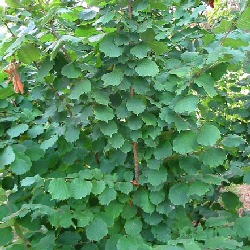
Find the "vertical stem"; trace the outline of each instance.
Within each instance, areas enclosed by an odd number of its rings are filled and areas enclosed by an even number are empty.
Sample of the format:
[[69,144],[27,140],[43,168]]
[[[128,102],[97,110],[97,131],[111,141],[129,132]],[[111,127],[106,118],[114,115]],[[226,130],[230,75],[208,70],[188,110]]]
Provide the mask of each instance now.
[[[15,220],[14,227],[15,232],[22,240],[23,238],[23,241],[25,249],[29,250],[27,249],[29,249],[28,244],[28,242],[23,233],[22,230],[16,221]],[[8,197],[6,194],[6,204],[10,213],[13,214],[12,208],[11,207],[9,203]]]
[[[133,151],[134,157],[134,176],[135,178],[133,183],[135,184],[133,185],[139,185],[140,173],[139,159],[138,152],[138,143],[136,142],[132,142]],[[130,0],[128,0],[128,4],[129,18],[132,19],[132,11],[133,13],[132,5],[132,1]],[[132,85],[130,88],[130,96],[132,99],[135,95],[134,87]],[[132,44],[131,42],[130,44]]]
[[138,155],[138,143],[136,142],[134,142],[132,143],[134,156],[135,176],[135,183],[133,184],[137,185],[136,184],[138,185],[139,184],[140,174],[139,158]]

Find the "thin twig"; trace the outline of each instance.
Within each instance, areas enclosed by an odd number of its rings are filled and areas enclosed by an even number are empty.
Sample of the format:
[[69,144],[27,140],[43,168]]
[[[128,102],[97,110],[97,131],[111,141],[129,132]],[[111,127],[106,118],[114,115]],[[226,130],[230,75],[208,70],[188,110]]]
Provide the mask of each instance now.
[[9,32],[10,32],[13,38],[16,38],[15,34],[14,34],[8,26],[7,23],[4,23],[4,24]]
[[[53,24],[53,20],[50,21],[50,26],[53,34],[57,39],[58,41],[60,38],[58,32],[56,31]],[[62,47],[62,49],[69,62],[72,62],[73,61],[66,48],[65,49],[65,44],[63,44]]]
[[[59,94],[52,84],[50,84],[50,88],[54,91],[58,98],[62,101],[65,99],[61,96]],[[69,112],[70,116],[73,116],[72,109],[71,111],[71,106],[68,104],[66,104],[67,111]]]
[[[60,37],[58,33],[55,29],[53,22],[53,20],[51,20],[49,24],[50,24],[50,26],[52,33],[56,38],[58,41],[60,38]],[[69,62],[73,62],[73,61],[66,48],[65,49],[65,44],[62,45],[62,50],[65,55],[67,58]],[[47,13],[44,9],[42,5],[42,4],[41,0],[38,0],[38,2],[41,8],[44,15],[47,15]]]
[[130,0],[128,0],[128,7],[129,15],[130,19],[132,19],[133,11],[132,5],[132,1]]
[[[29,250],[27,249],[29,249],[28,244],[28,242],[23,233],[22,230],[16,221],[15,220],[14,227],[15,233],[21,238],[23,239],[25,249]],[[9,203],[8,197],[6,193],[6,204],[10,213],[13,214],[13,211]]]
[[[135,178],[133,182],[134,185],[139,185],[140,173],[139,157],[138,154],[138,143],[136,142],[132,142],[133,151],[134,157],[134,176]],[[132,19],[133,15],[132,1],[130,0],[128,0],[128,4],[129,18]],[[135,91],[133,86],[131,86],[130,89],[130,96],[132,99],[135,95]],[[131,46],[134,43],[130,43]]]
[[139,158],[138,153],[138,144],[137,142],[133,142],[132,144],[133,148],[134,158],[135,174],[135,181],[136,183],[134,184],[139,184],[140,174]]

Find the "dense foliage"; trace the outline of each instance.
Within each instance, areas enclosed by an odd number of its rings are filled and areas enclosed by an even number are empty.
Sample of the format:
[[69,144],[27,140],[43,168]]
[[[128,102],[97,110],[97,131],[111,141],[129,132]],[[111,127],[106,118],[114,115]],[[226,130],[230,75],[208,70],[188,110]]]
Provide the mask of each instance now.
[[238,13],[231,14],[232,20],[222,19],[211,29],[207,29],[206,4],[195,0],[88,1],[89,5],[98,6],[94,8],[85,6],[78,1],[6,0],[8,7],[1,9],[1,24],[6,30],[5,34],[1,34],[0,61],[2,68],[0,72],[0,133],[1,137],[0,146],[0,245],[8,249],[59,249],[158,250],[249,249],[250,217],[246,214],[238,214],[238,209],[241,205],[238,196],[224,188],[232,183],[250,183],[249,148],[249,92],[250,8],[247,2]]

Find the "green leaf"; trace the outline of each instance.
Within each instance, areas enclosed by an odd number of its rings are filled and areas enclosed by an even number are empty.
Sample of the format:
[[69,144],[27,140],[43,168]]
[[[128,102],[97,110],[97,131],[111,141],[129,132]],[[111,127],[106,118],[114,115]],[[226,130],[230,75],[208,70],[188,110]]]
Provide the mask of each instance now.
[[96,10],[92,9],[85,9],[79,13],[79,19],[82,20],[90,20],[95,18],[98,12]]
[[82,94],[91,92],[91,82],[87,79],[79,81],[71,88],[71,91],[68,97],[71,99],[74,99],[79,100],[79,99]]
[[140,117],[136,116],[131,116],[128,120],[128,127],[132,130],[138,130],[142,128],[143,123]]
[[198,103],[199,103],[199,98],[197,96],[193,96],[191,95],[186,97],[185,97],[178,101],[174,108],[174,111],[178,113],[188,113],[188,114],[192,112],[196,111]]
[[115,184],[115,188],[116,190],[128,195],[129,193],[133,191],[133,184],[129,182],[120,182],[119,184],[119,182]]
[[123,72],[122,72],[119,70],[116,69],[112,71],[112,72],[104,74],[101,78],[104,82],[104,86],[118,86],[122,81],[124,76]]
[[144,212],[152,214],[151,213],[155,211],[155,207],[154,205],[150,203],[148,191],[144,190],[143,190],[139,192],[138,191],[135,193],[134,200],[135,205],[136,205],[142,208]]
[[154,151],[155,159],[158,160],[164,159],[172,155],[172,144],[171,146],[170,142],[166,141],[161,143],[156,147],[156,149]]
[[157,122],[157,119],[155,115],[151,113],[144,113],[146,114],[142,114],[141,117],[143,121],[144,121],[146,125],[149,125],[156,126]]
[[40,52],[39,48],[34,45],[29,43],[22,46],[18,51],[18,57],[20,61],[26,64],[29,64],[40,59],[40,55],[41,51]]
[[218,34],[228,32],[232,26],[232,22],[228,20],[222,19],[218,26],[216,26],[213,30],[215,34]]
[[106,222],[105,222],[101,219],[98,218],[94,220],[90,225],[86,227],[86,233],[88,240],[95,241],[99,241],[105,237],[108,234],[108,230]]
[[52,199],[65,200],[69,198],[71,195],[69,182],[68,184],[65,180],[65,179],[62,178],[52,179],[48,187],[48,190],[52,197]]
[[9,146],[4,149],[4,150],[0,152],[0,169],[3,169],[5,165],[8,165],[12,163],[15,159],[15,154],[11,146]]
[[137,65],[135,69],[139,76],[150,76],[154,77],[155,76],[159,73],[159,69],[156,63],[153,61],[149,59],[142,59]]
[[109,139],[109,143],[113,148],[117,149],[122,147],[125,141],[122,135],[118,133],[116,134],[115,134],[110,138]]
[[92,183],[93,185],[92,189],[92,193],[95,195],[99,195],[100,194],[105,190],[105,186],[106,186],[104,181],[100,180],[101,181],[96,181]]
[[58,137],[59,136],[55,135],[53,136],[49,139],[42,142],[40,147],[42,148],[40,149],[46,150],[51,147],[53,147],[56,142],[57,142],[58,138]]
[[70,246],[74,245],[78,245],[77,244],[81,239],[81,237],[79,233],[75,231],[66,231],[64,232],[59,235],[58,242],[60,244],[66,246],[66,249],[70,249]]
[[37,78],[38,80],[42,80],[44,77],[48,76],[50,71],[52,70],[55,63],[55,61],[54,60],[50,60],[50,59],[48,56],[43,63],[42,63],[40,68],[39,69],[37,74]]
[[182,67],[181,67],[174,69],[170,70],[169,73],[173,74],[181,78],[186,77],[190,77],[192,69],[190,67],[184,66]]
[[100,43],[99,46],[100,51],[104,53],[106,55],[104,56],[113,57],[117,57],[121,56],[124,50],[124,48],[117,46],[114,42],[114,38],[112,37],[114,36],[108,35],[104,37]]
[[223,46],[228,47],[230,47],[236,49],[242,46],[246,47],[246,45],[247,47],[249,43],[240,39],[226,38],[223,43]]
[[200,158],[204,164],[209,166],[212,167],[216,167],[220,165],[225,161],[227,156],[224,150],[223,149],[215,148],[211,148],[203,152],[202,153],[200,157]]
[[69,126],[66,127],[65,135],[65,139],[69,142],[71,143],[74,142],[79,139],[80,131],[80,129],[73,125]]
[[101,193],[98,198],[101,205],[107,205],[112,201],[116,199],[116,196],[117,194],[115,190],[111,188],[107,188],[104,190],[105,191]]
[[82,213],[81,209],[80,211],[75,211],[74,217],[77,221],[77,226],[80,227],[86,227],[93,219],[93,214],[90,210],[84,209]]
[[116,246],[117,250],[136,250],[138,249],[135,244],[134,240],[129,237],[124,236],[122,237],[118,240],[118,241]]
[[177,152],[177,153],[184,154],[192,152],[196,150],[197,146],[196,136],[195,132],[191,131],[181,131],[174,140],[173,143],[173,150]]
[[199,87],[203,87],[204,89],[210,97],[212,97],[216,95],[217,93],[215,89],[214,88],[214,80],[210,75],[206,74],[202,74],[202,75],[195,79],[194,81]]
[[243,217],[236,219],[235,226],[236,231],[238,235],[242,238],[245,238],[250,236],[250,226],[249,228],[250,222],[250,217]]
[[137,114],[137,115],[141,113],[146,109],[146,105],[143,100],[139,97],[135,97],[128,99],[128,100],[126,104],[126,108],[127,106],[128,111],[132,111],[133,113]]
[[28,135],[32,138],[36,138],[36,137],[44,132],[44,126],[42,125],[34,125],[33,127],[28,130]]
[[76,179],[75,179],[70,183],[70,187],[72,194],[72,196],[76,199],[81,199],[85,197],[91,193],[92,187],[92,183],[90,181],[86,181],[78,178]]
[[114,114],[112,109],[109,107],[101,106],[97,106],[94,111],[97,121],[98,120],[107,122],[113,119],[114,118]]
[[156,212],[155,212],[151,214],[144,213],[143,215],[143,219],[146,220],[144,221],[150,225],[157,225],[163,220],[163,216],[160,214]]
[[21,124],[14,126],[7,131],[7,134],[12,138],[18,137],[19,136],[24,133],[24,132],[28,130],[29,126],[26,124]]
[[62,74],[63,75],[69,78],[77,78],[81,76],[82,74],[81,69],[77,67],[76,66],[74,63],[69,63],[71,64],[68,64],[64,66],[63,67],[61,72]]
[[41,149],[39,145],[32,145],[31,147],[27,148],[27,150],[25,152],[29,158],[33,161],[36,161],[42,158],[42,156],[43,158],[45,154],[44,150]]
[[162,167],[159,170],[151,169],[147,171],[148,179],[148,181],[151,185],[156,186],[157,186],[167,181],[168,173],[166,169]]
[[140,59],[145,58],[143,57],[147,57],[148,52],[151,50],[149,45],[148,44],[144,44],[143,43],[139,44],[133,47],[130,51],[130,53]]
[[193,195],[203,196],[204,195],[210,190],[210,185],[201,181],[193,181],[191,185],[188,192],[188,196]]
[[220,132],[218,128],[216,126],[212,125],[204,125],[200,130],[197,136],[197,142],[202,145],[207,146],[211,146],[215,144],[219,140],[221,136],[220,137]]
[[160,55],[165,53],[169,51],[168,45],[166,43],[157,41],[152,41],[149,43],[151,48],[155,53],[156,55]]
[[110,101],[108,93],[106,93],[101,90],[95,90],[93,91],[92,92],[92,96],[98,104],[101,104],[107,106],[109,105]]
[[222,200],[224,204],[225,208],[227,208],[229,211],[236,212],[238,207],[240,206],[240,202],[239,197],[234,193],[229,191],[227,192],[223,192],[222,195]]
[[10,96],[14,94],[15,93],[13,87],[14,86],[10,86],[6,88],[1,88],[0,91],[0,97],[1,101],[3,99],[5,99]]
[[111,137],[112,135],[117,133],[118,132],[118,128],[116,122],[112,120],[107,123],[103,122],[100,122],[100,129],[104,135],[110,136]]
[[38,175],[36,175],[32,177],[27,177],[22,180],[21,182],[21,186],[27,187],[32,185],[33,184],[37,182],[41,182],[44,180]]
[[125,227],[125,232],[129,235],[133,235],[140,234],[140,233],[142,229],[142,223],[140,219],[141,218],[135,217],[135,218],[127,220],[125,223],[124,229]]
[[121,214],[122,218],[123,218],[127,220],[129,219],[134,218],[137,213],[137,208],[134,206],[129,205],[131,204],[126,204],[123,209],[122,213]]
[[11,227],[6,227],[4,228],[0,228],[0,236],[1,234],[0,241],[0,246],[4,246],[11,242],[14,238],[14,234]]
[[237,28],[244,30],[250,30],[250,22],[249,18],[250,14],[250,7],[248,7],[248,9],[247,7],[241,15],[237,22],[236,27],[237,25]]
[[[151,231],[156,239],[161,242],[167,243],[171,238],[171,230],[167,224],[162,224],[155,226],[151,228]],[[169,250],[173,250],[171,249],[173,248],[169,248]],[[167,247],[166,249],[168,249]],[[174,247],[173,249],[174,250]]]
[[240,146],[240,145],[245,143],[246,141],[242,138],[243,137],[235,134],[228,134],[222,141],[221,143],[225,146],[227,147],[231,147],[231,148]]
[[29,171],[32,165],[32,163],[29,157],[26,155],[20,152],[17,152],[15,156],[16,156],[14,161],[11,165],[12,170],[15,174],[20,175],[25,173]]
[[188,195],[189,189],[188,185],[185,183],[179,183],[172,186],[169,191],[169,198],[171,202],[175,205],[180,205],[185,206],[186,203],[188,203],[189,199]]

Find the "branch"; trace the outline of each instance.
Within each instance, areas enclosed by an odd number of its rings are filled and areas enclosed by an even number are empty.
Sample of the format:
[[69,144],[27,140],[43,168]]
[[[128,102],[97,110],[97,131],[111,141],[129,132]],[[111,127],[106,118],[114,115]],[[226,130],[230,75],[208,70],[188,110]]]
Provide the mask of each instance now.
[[133,185],[139,185],[140,173],[139,159],[138,154],[138,144],[137,142],[133,142],[132,144],[133,148],[134,158],[135,174],[135,179],[133,183],[135,184]]
[[[52,84],[50,84],[50,88],[54,91],[58,98],[62,101],[65,99],[61,96],[59,94]],[[70,116],[73,116],[72,109],[71,111],[71,106],[68,104],[66,104],[67,111],[69,112]]]
[[8,26],[7,23],[4,23],[4,24],[9,32],[10,32],[13,38],[16,38],[15,34],[14,34]]
[[129,16],[131,20],[132,18],[132,14],[133,16],[132,12],[133,14],[132,1],[130,0],[128,0],[128,6]]
[[[23,241],[25,249],[29,250],[27,249],[29,249],[28,244],[28,242],[23,233],[22,230],[16,221],[14,223],[14,228],[15,232]],[[6,194],[6,204],[10,213],[13,214],[13,211],[9,203],[8,197],[6,193],[5,196]]]
[[[53,20],[51,20],[49,24],[50,24],[50,26],[52,33],[56,38],[58,41],[60,38],[60,37],[58,33],[55,29],[53,22]],[[67,58],[69,62],[72,62],[73,61],[66,48],[65,49],[65,45],[63,43],[62,50],[63,52]],[[38,0],[38,2],[41,8],[44,15],[47,15],[47,13],[44,9],[42,5],[42,4],[41,0]]]

